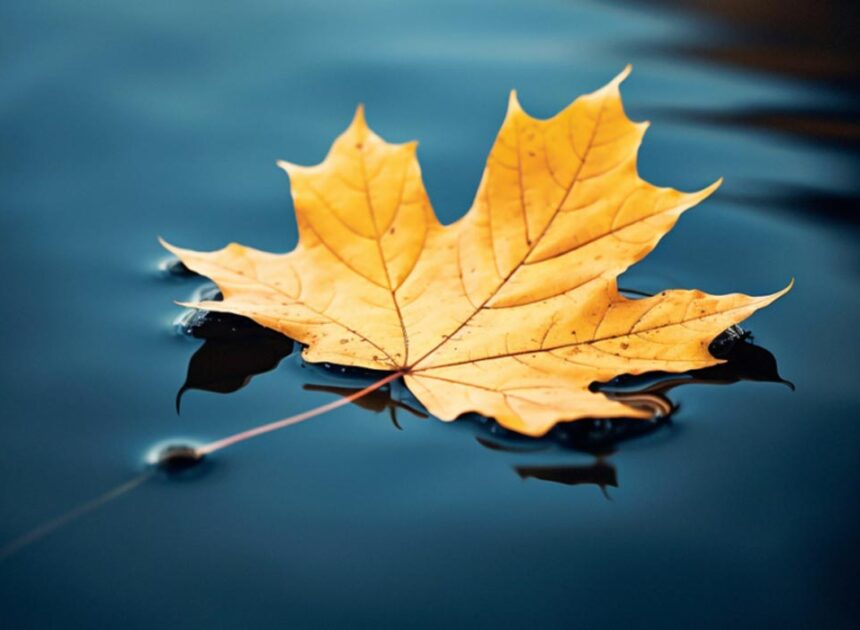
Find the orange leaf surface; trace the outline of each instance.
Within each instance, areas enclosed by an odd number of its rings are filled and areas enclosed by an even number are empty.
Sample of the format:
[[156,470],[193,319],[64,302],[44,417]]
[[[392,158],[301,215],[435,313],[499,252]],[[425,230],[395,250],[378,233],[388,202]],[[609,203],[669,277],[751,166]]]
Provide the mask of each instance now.
[[321,164],[308,167],[279,162],[290,178],[299,232],[299,245],[287,254],[273,254],[234,244],[207,254],[164,245],[189,268],[215,281],[225,299],[189,304],[194,307],[243,315],[303,343],[305,360],[399,372],[408,387],[433,415],[449,421],[469,411],[484,415],[519,433],[541,436],[559,421],[601,417],[645,417],[645,413],[588,389],[592,382],[656,370],[679,372],[720,363],[707,351],[711,339],[773,301],[790,288],[762,298],[738,294],[715,296],[692,290],[671,290],[646,299],[628,299],[619,293],[615,278],[648,254],[684,211],[711,195],[720,182],[692,194],[653,186],[637,176],[637,152],[647,125],[630,121],[623,111],[619,87],[629,68],[602,89],[582,97],[551,119],[538,120],[525,113],[512,92],[508,111],[490,154],[472,207],[464,217],[448,227],[439,224],[424,189],[414,143],[388,144],[367,127],[362,107]]

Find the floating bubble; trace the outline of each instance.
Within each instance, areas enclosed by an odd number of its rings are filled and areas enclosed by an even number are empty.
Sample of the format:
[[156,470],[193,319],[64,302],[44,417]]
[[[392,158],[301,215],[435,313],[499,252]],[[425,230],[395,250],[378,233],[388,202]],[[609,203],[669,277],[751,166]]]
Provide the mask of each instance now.
[[167,442],[163,442],[156,445],[147,452],[145,459],[147,463],[156,468],[169,474],[177,474],[193,468],[203,462],[205,454],[201,452],[198,445],[187,441],[174,440]]
[[158,454],[156,464],[159,468],[169,473],[181,472],[197,465],[203,460],[204,456],[194,447],[182,444],[168,446],[162,449]]

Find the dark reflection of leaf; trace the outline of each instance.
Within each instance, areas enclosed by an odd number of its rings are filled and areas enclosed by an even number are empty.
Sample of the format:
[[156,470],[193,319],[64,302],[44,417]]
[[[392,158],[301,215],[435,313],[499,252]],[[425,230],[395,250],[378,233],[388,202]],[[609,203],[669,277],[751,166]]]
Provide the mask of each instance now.
[[199,312],[182,324],[186,334],[206,340],[190,359],[185,382],[177,393],[176,406],[178,413],[183,393],[193,389],[221,393],[235,392],[248,384],[253,376],[272,370],[292,351],[293,343],[290,339],[272,330],[265,328],[246,318],[223,313]]
[[[420,410],[412,407],[406,403],[392,398],[390,391],[386,390],[376,390],[354,401],[353,404],[372,412],[379,413],[387,410],[392,423],[398,430],[402,430],[396,415],[397,409],[402,409],[419,418],[428,418],[427,414]],[[307,391],[322,391],[336,394],[343,397],[347,396],[355,392],[357,388],[343,387],[319,384],[306,384],[302,387]]]
[[669,426],[675,406],[667,396],[669,391],[681,385],[698,384],[722,385],[745,381],[775,382],[794,387],[780,376],[774,356],[767,350],[751,343],[746,332],[738,327],[733,327],[718,337],[711,345],[711,352],[727,362],[712,367],[681,373],[654,372],[636,376],[621,376],[607,383],[595,384],[592,388],[624,402],[651,411],[656,418],[650,422],[623,418],[615,419],[583,420],[559,425],[542,438],[529,438],[504,429],[495,423],[483,418],[472,419],[475,429],[484,435],[478,442],[489,449],[516,452],[548,444],[566,449],[601,455],[610,454],[622,443]]
[[545,437],[538,439],[528,438],[505,430],[493,422],[482,419],[475,420],[475,427],[491,435],[476,437],[480,444],[492,450],[514,453],[526,453],[549,449],[553,446],[594,454],[596,458],[590,465],[516,466],[515,470],[521,478],[532,478],[571,485],[596,484],[606,494],[606,486],[618,487],[615,468],[603,460],[603,456],[610,454],[622,443],[671,426],[671,414],[676,408],[666,394],[680,385],[697,384],[722,385],[745,381],[784,383],[793,389],[794,385],[780,377],[775,357],[767,350],[751,343],[748,334],[739,327],[732,327],[717,338],[710,346],[712,354],[724,359],[726,363],[681,374],[657,372],[636,376],[621,376],[608,383],[594,385],[594,389],[630,404],[648,409],[655,413],[655,420],[651,422],[630,419],[586,420],[557,426]]
[[664,396],[668,391],[680,385],[691,384],[723,385],[744,381],[772,382],[785,384],[793,390],[794,385],[779,375],[776,358],[767,350],[750,342],[746,333],[739,327],[735,326],[724,333],[711,344],[710,350],[713,355],[725,360],[725,363],[684,373],[653,372],[637,376],[624,376],[614,379],[608,383],[596,385],[592,388],[628,402],[633,401],[634,397],[648,394]]
[[597,458],[590,465],[542,466],[516,466],[514,469],[521,479],[531,478],[568,485],[597,485],[606,496],[606,486],[618,487],[616,468],[601,458]]
[[[669,416],[662,416],[650,421],[646,420],[622,418],[612,419],[579,420],[575,422],[559,424],[542,438],[533,438],[509,431],[489,419],[477,417],[471,419],[473,430],[484,435],[477,442],[491,450],[519,453],[542,450],[558,449],[582,452],[599,456],[612,454],[620,444],[636,438],[651,434],[669,425]],[[661,395],[640,395],[631,393],[630,397],[650,410],[654,409],[655,399],[662,405],[666,397]]]
[[[594,484],[604,491],[607,486],[618,487],[615,468],[603,460],[603,456],[613,453],[621,443],[671,426],[671,416],[675,407],[666,394],[677,386],[691,384],[727,384],[743,381],[777,382],[792,385],[780,377],[774,355],[752,343],[747,333],[738,327],[732,327],[717,338],[710,346],[712,354],[724,359],[726,363],[681,374],[656,372],[637,376],[621,376],[607,383],[593,385],[593,389],[632,405],[645,408],[654,414],[654,421],[621,418],[614,419],[584,420],[558,425],[542,438],[531,438],[507,430],[488,418],[468,415],[456,424],[470,428],[478,443],[490,450],[522,455],[537,455],[539,451],[578,451],[598,456],[590,465],[517,465],[515,470],[519,476],[571,485]],[[291,352],[293,344],[289,339],[242,317],[205,312],[188,318],[182,326],[185,333],[206,340],[189,361],[188,375],[177,399],[187,390],[196,389],[222,393],[233,392],[246,385],[253,376],[272,369]],[[379,373],[322,364],[316,369],[324,370],[327,382],[335,379],[343,383],[307,383],[302,386],[309,391],[324,391],[346,397],[364,387],[367,380],[377,380]],[[395,427],[401,428],[395,412],[401,409],[418,418],[428,418],[418,401],[394,399],[390,388],[377,390],[354,402],[362,408],[377,413],[388,413]]]
[[476,436],[476,441],[487,449],[512,453],[532,453],[547,450],[550,446],[545,444],[523,445],[518,446],[502,444],[486,437]]

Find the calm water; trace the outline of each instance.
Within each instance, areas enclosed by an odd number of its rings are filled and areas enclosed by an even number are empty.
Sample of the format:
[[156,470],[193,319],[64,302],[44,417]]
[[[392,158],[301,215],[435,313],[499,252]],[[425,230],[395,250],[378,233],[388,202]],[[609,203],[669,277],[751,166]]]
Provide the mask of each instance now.
[[[622,284],[642,290],[693,286],[713,292],[775,290],[796,276],[794,292],[746,324],[797,387],[745,382],[728,387],[688,386],[671,393],[681,407],[672,425],[601,459],[567,448],[515,453],[484,448],[475,423],[445,424],[399,411],[400,432],[384,414],[353,406],[221,453],[200,475],[175,480],[158,476],[0,563],[0,625],[5,628],[616,627],[850,627],[860,614],[851,581],[860,560],[858,350],[857,129],[844,114],[852,104],[851,85],[719,55],[707,46],[745,35],[728,21],[639,4],[602,6],[585,2],[432,1],[76,2],[33,0],[0,7],[0,257],[3,273],[0,453],[0,544],[138,475],[151,445],[175,437],[209,440],[334,399],[311,384],[345,385],[334,376],[287,359],[234,394],[187,391],[178,417],[173,402],[199,341],[174,333],[175,299],[185,299],[204,282],[160,273],[159,234],[180,245],[207,250],[233,240],[275,251],[291,249],[296,239],[287,182],[273,160],[316,163],[362,101],[375,128],[391,141],[417,138],[427,186],[439,217],[450,222],[467,209],[512,86],[530,112],[547,116],[635,63],[623,92],[632,118],[653,120],[641,154],[641,173],[655,183],[691,190],[724,175],[721,192],[691,213]],[[610,501],[595,483],[563,484],[522,475],[522,469],[545,466],[600,468]]]

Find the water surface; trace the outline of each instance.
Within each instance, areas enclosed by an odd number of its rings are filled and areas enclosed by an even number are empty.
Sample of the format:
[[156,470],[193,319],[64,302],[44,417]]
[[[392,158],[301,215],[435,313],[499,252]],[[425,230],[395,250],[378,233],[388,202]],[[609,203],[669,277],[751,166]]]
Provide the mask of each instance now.
[[[858,310],[857,136],[854,96],[838,43],[802,42],[829,72],[770,66],[752,55],[724,53],[728,41],[760,45],[761,21],[743,25],[670,6],[552,1],[431,1],[75,2],[35,0],[0,7],[3,71],[0,75],[0,261],[5,271],[1,306],[0,544],[138,475],[149,447],[175,436],[205,441],[330,401],[338,379],[289,357],[233,394],[186,391],[179,416],[173,404],[200,341],[174,333],[177,306],[203,283],[159,272],[159,234],[180,245],[207,250],[234,240],[270,251],[288,251],[296,240],[287,180],[273,161],[316,163],[362,101],[374,128],[392,142],[417,139],[427,189],[441,220],[451,222],[467,209],[513,86],[528,112],[545,117],[608,80],[630,61],[636,69],[622,89],[630,116],[653,121],[642,150],[640,172],[653,183],[692,190],[725,176],[720,192],[685,217],[652,255],[621,282],[644,291],[693,286],[711,292],[771,292],[796,277],[794,292],[746,325],[798,389],[767,383],[681,387],[670,395],[681,406],[671,425],[602,457],[564,448],[512,453],[484,447],[474,422],[447,424],[398,411],[399,431],[387,413],[353,406],[224,452],[199,476],[176,480],[159,476],[0,563],[0,623],[5,628],[464,627],[852,627],[859,617],[851,583],[860,559],[857,450],[860,442],[856,317]],[[538,467],[590,467],[593,481],[573,485],[540,479]]]

